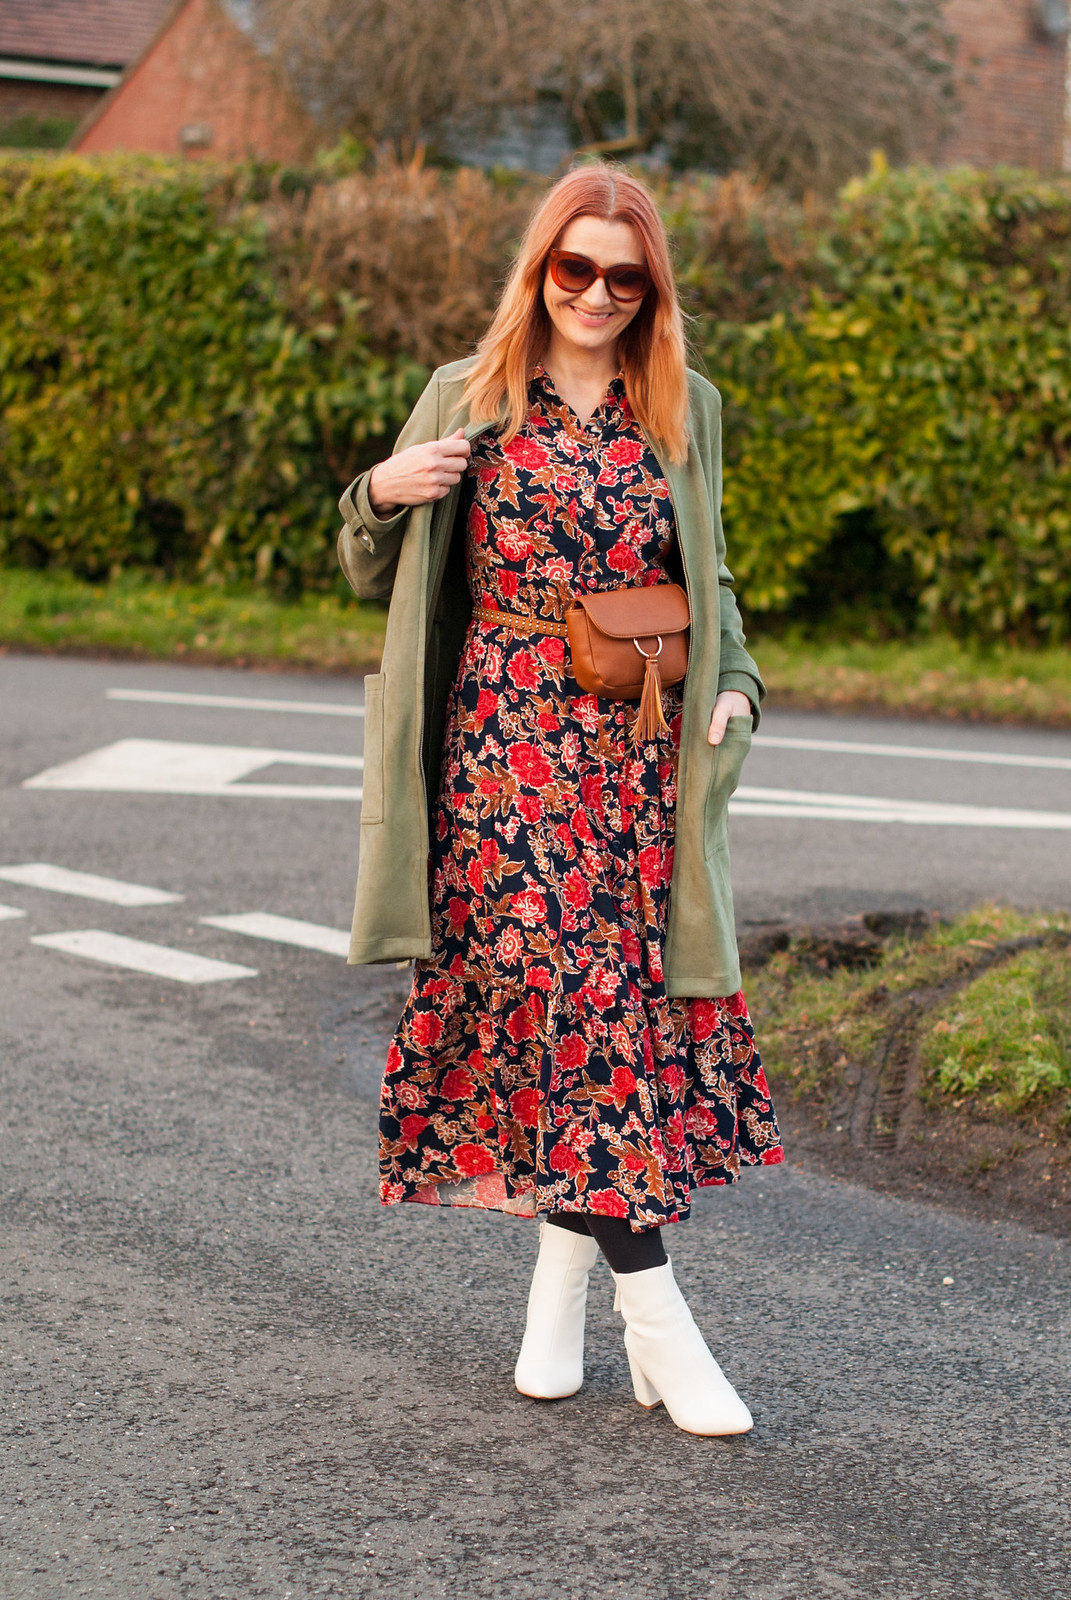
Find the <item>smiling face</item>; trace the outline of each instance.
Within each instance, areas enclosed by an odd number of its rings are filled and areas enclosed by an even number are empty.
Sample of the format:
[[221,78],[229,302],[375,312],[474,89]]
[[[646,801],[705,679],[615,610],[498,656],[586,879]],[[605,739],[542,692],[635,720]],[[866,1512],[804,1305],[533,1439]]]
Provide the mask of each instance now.
[[[624,330],[638,313],[643,300],[624,303],[616,301],[609,295],[604,278],[598,278],[581,293],[570,293],[559,288],[547,267],[544,279],[543,297],[555,334],[568,345],[588,354],[610,353]],[[589,215],[571,220],[556,242],[559,250],[583,255],[604,268],[626,263],[646,267],[645,253],[639,234],[629,223],[605,221]]]

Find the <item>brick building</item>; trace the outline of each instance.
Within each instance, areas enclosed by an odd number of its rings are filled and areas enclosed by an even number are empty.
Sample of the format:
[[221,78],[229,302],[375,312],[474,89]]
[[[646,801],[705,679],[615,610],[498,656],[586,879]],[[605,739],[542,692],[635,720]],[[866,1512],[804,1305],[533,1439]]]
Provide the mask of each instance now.
[[72,139],[72,147],[83,153],[121,149],[146,150],[166,154],[234,159],[249,156],[286,161],[300,160],[314,149],[317,134],[311,119],[294,100],[241,25],[242,13],[235,0],[173,0],[156,32],[113,90],[101,101]]
[[144,49],[170,8],[171,0],[0,0],[0,126],[22,119],[80,121],[120,79],[123,71]]
[[1004,163],[1047,171],[1071,170],[1071,77],[1069,73],[1068,34],[1071,9],[1066,0],[945,0],[944,10],[949,29],[957,40],[956,71],[959,111],[939,153],[943,164],[965,163],[980,168]]

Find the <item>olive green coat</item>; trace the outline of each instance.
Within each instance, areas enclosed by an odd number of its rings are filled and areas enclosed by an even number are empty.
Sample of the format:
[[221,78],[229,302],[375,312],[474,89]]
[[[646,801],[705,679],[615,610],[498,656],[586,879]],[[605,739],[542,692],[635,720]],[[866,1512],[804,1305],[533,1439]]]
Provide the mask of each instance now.
[[[366,473],[345,492],[339,505],[345,520],[337,545],[345,576],[359,597],[390,599],[381,673],[365,677],[365,765],[358,876],[350,962],[366,964],[430,956],[429,805],[437,791],[446,709],[471,611],[464,564],[464,538],[454,536],[459,487],[442,499],[380,521],[370,508]],[[671,494],[692,618],[690,659],[684,694],[673,871],[663,963],[669,995],[707,998],[734,993],[740,986],[729,870],[726,803],[737,784],[765,689],[745,645],[721,528],[720,395],[704,378],[690,372],[690,447],[686,461],[674,465],[651,439]],[[436,370],[397,441],[396,450],[447,436],[461,426],[470,440],[489,425],[472,424],[461,398],[470,360]],[[752,701],[753,715],[731,718],[723,743],[713,748],[705,738],[716,695],[723,689],[741,689]]]

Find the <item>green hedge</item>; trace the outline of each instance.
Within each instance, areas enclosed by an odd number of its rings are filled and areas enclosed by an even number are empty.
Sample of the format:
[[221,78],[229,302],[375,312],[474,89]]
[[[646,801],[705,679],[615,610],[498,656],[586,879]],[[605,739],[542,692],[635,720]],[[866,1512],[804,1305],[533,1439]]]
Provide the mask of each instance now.
[[[513,189],[460,174],[346,174],[326,180],[140,159],[0,156],[0,563],[62,566],[92,579],[129,564],[219,578],[256,578],[292,590],[334,582],[335,499],[359,464],[386,450],[426,371],[400,356],[396,290],[404,282],[411,347],[449,358],[457,349],[437,346],[491,309],[499,254],[470,244],[514,227],[519,204]],[[661,195],[680,247],[681,282],[695,315],[695,343],[726,400],[726,516],[733,562],[749,610],[824,620],[847,606],[892,633],[935,623],[971,638],[1058,643],[1071,618],[1071,185],[1019,173],[885,171],[878,165],[821,218],[736,180],[673,182]],[[470,240],[464,284],[447,273],[453,236]],[[414,204],[434,234],[406,255]],[[399,220],[390,230],[392,184]]]
[[966,637],[1057,642],[1071,629],[1071,186],[1014,173],[877,172],[846,189],[838,210],[815,244],[809,301],[754,324],[711,324],[703,341],[709,370],[725,393],[727,454],[725,508],[734,565],[752,609],[782,611],[799,604],[820,585],[880,616],[898,599],[907,622],[936,621]]
[[356,465],[363,442],[394,431],[419,387],[420,371],[376,357],[362,337],[357,307],[337,294],[330,304],[288,308],[272,265],[254,174],[159,162],[64,158],[0,161],[0,560],[26,565],[60,565],[89,578],[129,564],[280,582],[290,588],[334,579],[330,532],[337,524],[338,483]]

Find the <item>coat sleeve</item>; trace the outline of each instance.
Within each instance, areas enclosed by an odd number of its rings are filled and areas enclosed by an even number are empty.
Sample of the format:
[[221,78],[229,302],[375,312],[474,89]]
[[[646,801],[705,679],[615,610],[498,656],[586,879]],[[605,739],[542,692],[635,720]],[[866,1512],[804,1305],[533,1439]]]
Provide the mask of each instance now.
[[721,516],[722,482],[722,430],[720,393],[701,378],[703,393],[703,437],[701,441],[707,464],[707,480],[710,492],[712,521],[715,532],[718,561],[721,645],[718,693],[734,689],[747,695],[752,707],[753,730],[759,726],[761,703],[767,692],[755,661],[745,647],[745,636],[734,589],[735,578],[726,563],[726,548]]
[[[368,482],[372,468],[368,469],[347,488],[339,502],[339,509],[345,521],[337,540],[338,558],[347,581],[360,598],[386,600],[391,596],[401,546],[411,509],[407,506],[389,519],[378,518],[372,509],[368,494]],[[392,455],[414,444],[429,442],[439,437],[439,376],[437,372],[431,378],[395,443]]]

